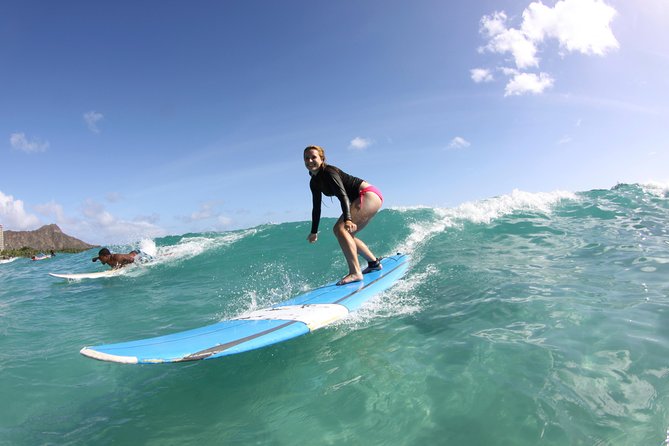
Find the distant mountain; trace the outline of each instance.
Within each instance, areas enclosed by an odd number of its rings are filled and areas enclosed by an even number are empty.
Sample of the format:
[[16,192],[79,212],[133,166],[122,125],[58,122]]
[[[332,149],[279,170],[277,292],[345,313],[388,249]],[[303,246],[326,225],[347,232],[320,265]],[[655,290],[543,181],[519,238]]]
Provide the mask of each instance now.
[[6,250],[19,249],[26,247],[44,251],[52,250],[56,251],[68,249],[71,250],[86,250],[97,246],[91,245],[68,235],[64,234],[60,228],[55,224],[50,224],[33,231],[18,231],[4,230],[4,242]]

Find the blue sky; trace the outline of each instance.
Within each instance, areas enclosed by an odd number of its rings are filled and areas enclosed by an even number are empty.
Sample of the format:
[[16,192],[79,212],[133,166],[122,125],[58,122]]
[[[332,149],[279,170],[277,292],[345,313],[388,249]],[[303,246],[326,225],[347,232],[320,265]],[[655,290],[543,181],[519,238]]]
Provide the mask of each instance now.
[[[669,182],[669,4],[664,0],[473,1],[250,1],[42,2],[9,0],[0,9],[0,222],[5,229],[28,230],[56,222],[65,232],[94,244],[127,243],[147,237],[247,227],[269,222],[310,220],[309,176],[302,162],[302,148],[313,143],[325,147],[329,162],[378,186],[385,193],[385,207],[418,206],[450,207],[519,190],[531,192],[576,191],[613,187],[617,182]],[[336,216],[339,206],[329,201],[324,216]]]

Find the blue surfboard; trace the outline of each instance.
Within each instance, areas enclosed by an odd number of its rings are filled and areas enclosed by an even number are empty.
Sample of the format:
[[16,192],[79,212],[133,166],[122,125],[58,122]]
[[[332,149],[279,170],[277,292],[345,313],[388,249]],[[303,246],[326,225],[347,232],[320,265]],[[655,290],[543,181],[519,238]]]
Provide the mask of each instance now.
[[120,343],[85,347],[79,352],[87,357],[106,361],[137,364],[177,362],[212,359],[253,350],[303,335],[341,319],[358,308],[365,302],[395,284],[405,273],[409,266],[409,256],[400,254],[381,259],[383,269],[364,275],[363,281],[339,286],[331,283],[268,308],[203,327],[162,336]]

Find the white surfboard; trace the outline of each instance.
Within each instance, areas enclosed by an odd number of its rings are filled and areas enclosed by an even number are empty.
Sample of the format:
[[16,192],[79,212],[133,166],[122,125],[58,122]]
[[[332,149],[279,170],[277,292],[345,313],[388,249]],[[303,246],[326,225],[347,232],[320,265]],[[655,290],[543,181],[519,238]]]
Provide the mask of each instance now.
[[53,277],[71,280],[94,279],[112,277],[118,276],[123,274],[127,272],[122,269],[111,269],[111,270],[95,272],[83,273],[47,273]]
[[0,264],[10,263],[18,259],[18,257],[12,257],[10,258],[4,259],[0,259]]

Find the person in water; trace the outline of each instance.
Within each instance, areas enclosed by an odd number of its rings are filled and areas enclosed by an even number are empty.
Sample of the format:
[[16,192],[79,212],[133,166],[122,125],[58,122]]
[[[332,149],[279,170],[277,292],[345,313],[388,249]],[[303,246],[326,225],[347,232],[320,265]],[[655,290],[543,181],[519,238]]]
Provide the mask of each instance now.
[[[375,187],[363,180],[348,174],[335,166],[326,164],[326,158],[323,148],[316,146],[307,146],[303,154],[304,163],[311,177],[310,182],[310,187],[312,194],[312,222],[311,231],[307,238],[310,243],[315,243],[318,238],[318,230],[321,213],[322,195],[337,197],[341,204],[342,214],[334,226],[333,230],[348,264],[349,273],[336,284],[341,285],[362,280],[363,274],[382,269],[380,259],[375,256],[365,243],[356,236],[370,221],[374,217],[381,207],[383,200],[381,192]],[[362,272],[358,259],[358,254],[362,255],[368,261],[368,265]]]
[[136,257],[139,253],[139,251],[135,250],[127,254],[113,254],[106,248],[102,248],[99,252],[97,257],[93,258],[92,261],[95,262],[99,259],[102,264],[110,265],[113,269],[120,268],[128,264],[134,263]]

